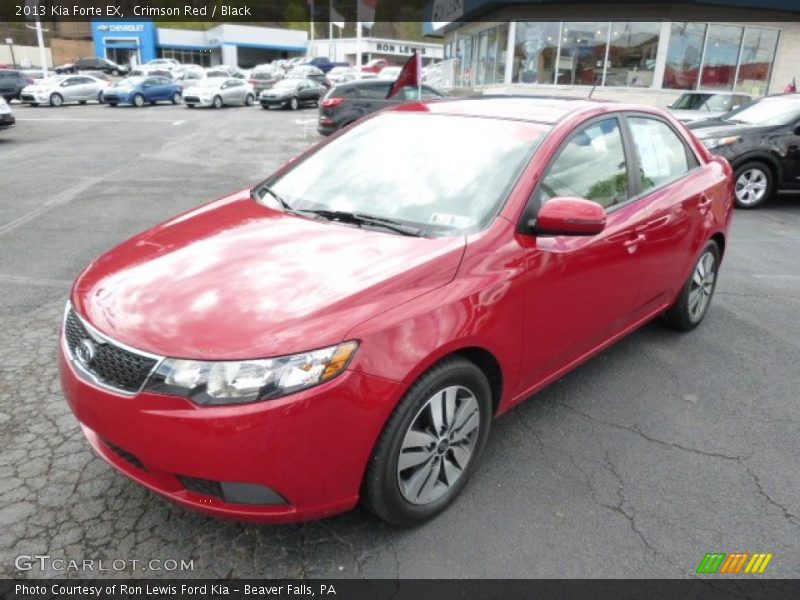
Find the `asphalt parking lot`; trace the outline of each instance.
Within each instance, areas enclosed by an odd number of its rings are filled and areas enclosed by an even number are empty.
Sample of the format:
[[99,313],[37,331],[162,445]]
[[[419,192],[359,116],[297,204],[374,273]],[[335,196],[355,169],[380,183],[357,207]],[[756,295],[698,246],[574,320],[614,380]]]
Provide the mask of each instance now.
[[[706,552],[771,552],[775,555],[764,577],[800,577],[800,367],[800,197],[780,196],[762,210],[737,212],[715,299],[705,323],[692,334],[676,334],[654,322],[496,421],[481,467],[455,505],[434,521],[413,531],[387,527],[362,510],[305,525],[254,526],[219,521],[182,510],[116,473],[90,450],[60,393],[56,365],[57,334],[70,283],[88,262],[130,235],[191,207],[253,183],[318,140],[315,110],[265,111],[257,107],[202,111],[167,105],[140,109],[81,106],[31,108],[14,104],[18,127],[0,134],[0,436],[0,577],[80,576],[309,577],[691,577]],[[14,557],[39,554],[66,559],[193,560],[194,571],[17,571]]]

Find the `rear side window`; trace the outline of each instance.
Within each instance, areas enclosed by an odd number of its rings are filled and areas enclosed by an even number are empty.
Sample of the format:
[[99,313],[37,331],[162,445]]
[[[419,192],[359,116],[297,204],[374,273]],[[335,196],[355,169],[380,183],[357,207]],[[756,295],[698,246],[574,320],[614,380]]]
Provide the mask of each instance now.
[[541,204],[554,197],[578,197],[594,201],[606,208],[625,201],[629,197],[628,182],[628,170],[619,122],[616,118],[611,118],[590,125],[572,137],[564,146],[538,187],[538,199]]
[[639,159],[640,170],[642,179],[641,183],[643,192],[647,191],[679,178],[691,169],[687,159],[687,151],[685,145],[675,132],[666,124],[659,120],[642,117],[629,117],[628,121],[635,148]]
[[385,99],[389,91],[391,84],[386,84],[384,85],[371,85],[360,88],[360,97],[368,99],[379,100]]

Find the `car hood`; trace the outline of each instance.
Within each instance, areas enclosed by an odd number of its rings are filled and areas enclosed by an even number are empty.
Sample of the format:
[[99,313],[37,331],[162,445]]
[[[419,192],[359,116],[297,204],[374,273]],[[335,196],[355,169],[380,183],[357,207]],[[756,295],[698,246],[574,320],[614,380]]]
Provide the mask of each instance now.
[[769,127],[747,124],[735,123],[717,118],[710,118],[691,122],[687,125],[699,139],[703,139],[728,136],[749,134],[763,130],[770,129]]
[[103,334],[132,347],[162,355],[198,359],[246,359],[290,354],[340,343],[355,325],[453,280],[464,251],[465,237],[421,238],[356,228],[326,221],[316,221],[264,207],[251,200],[247,190],[187,213],[130,239],[93,262],[77,279],[71,297],[76,310]]
[[670,109],[670,112],[674,117],[683,122],[690,122],[709,119],[716,118],[723,114],[725,114],[724,111],[703,111],[679,109]]

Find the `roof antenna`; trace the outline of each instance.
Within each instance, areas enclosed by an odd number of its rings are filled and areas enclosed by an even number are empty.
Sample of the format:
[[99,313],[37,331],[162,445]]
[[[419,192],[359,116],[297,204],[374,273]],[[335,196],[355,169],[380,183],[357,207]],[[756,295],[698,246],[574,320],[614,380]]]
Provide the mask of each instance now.
[[591,99],[594,92],[598,84],[594,83],[587,98],[587,99]]

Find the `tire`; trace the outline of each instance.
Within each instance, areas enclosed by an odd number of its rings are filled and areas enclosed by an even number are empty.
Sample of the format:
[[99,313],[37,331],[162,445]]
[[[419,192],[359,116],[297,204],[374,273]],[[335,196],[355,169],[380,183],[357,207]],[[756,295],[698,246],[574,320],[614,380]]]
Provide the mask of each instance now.
[[116,77],[119,76],[119,71],[115,69],[111,71],[111,75]]
[[78,102],[80,103],[78,104],[82,105],[86,105],[87,103],[87,101],[83,100]]
[[[394,525],[411,526],[425,522],[443,511],[457,496],[474,470],[488,437],[492,416],[491,390],[485,375],[475,364],[461,357],[453,357],[444,360],[427,371],[409,389],[392,414],[379,438],[368,466],[363,485],[362,499],[367,508],[380,518]],[[435,422],[442,425],[436,435],[432,434]],[[409,458],[415,455],[425,457],[422,461]],[[433,412],[438,402],[438,419]],[[405,467],[401,467],[401,454],[404,458]],[[452,409],[444,408],[451,402]],[[409,452],[413,447],[420,450]]]
[[97,100],[99,104],[103,104],[104,102],[104,96],[102,91],[98,92]]
[[253,95],[249,93],[246,97],[245,101],[245,105],[249,107],[249,106],[253,106],[255,100]]
[[119,104],[116,102],[108,102],[109,106],[114,107],[115,107]]
[[144,106],[145,100],[143,95],[137,93],[133,98],[132,103],[134,107],[140,108]]
[[33,102],[29,104],[34,107],[38,107],[39,105],[39,103],[37,102]]
[[673,328],[684,331],[690,331],[699,325],[707,313],[716,287],[720,262],[720,252],[716,241],[710,240],[705,246],[693,268],[691,274],[686,282],[676,303],[664,313],[663,319],[666,324]]
[[734,193],[735,204],[738,209],[750,209],[758,207],[771,196],[774,190],[774,177],[772,171],[765,163],[758,161],[748,161],[737,168],[734,175],[735,188]]
[[63,105],[63,96],[57,93],[55,93],[51,95],[50,100],[50,105],[54,107],[59,107]]
[[215,96],[213,100],[212,107],[216,109],[222,108],[223,106],[223,101],[221,97],[219,96]]
[[299,101],[297,97],[292,97],[288,102],[288,106],[292,111],[297,110],[299,107]]
[[176,91],[172,96],[171,100],[174,105],[177,105],[181,103],[182,97],[181,93]]
[[193,104],[186,104],[186,107],[190,109],[194,109],[195,107],[195,105]]
[[267,105],[263,105],[263,104],[261,105],[264,110],[268,110],[271,108]]

